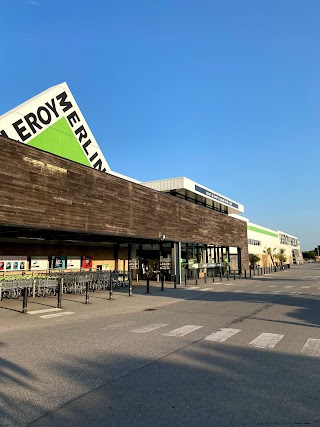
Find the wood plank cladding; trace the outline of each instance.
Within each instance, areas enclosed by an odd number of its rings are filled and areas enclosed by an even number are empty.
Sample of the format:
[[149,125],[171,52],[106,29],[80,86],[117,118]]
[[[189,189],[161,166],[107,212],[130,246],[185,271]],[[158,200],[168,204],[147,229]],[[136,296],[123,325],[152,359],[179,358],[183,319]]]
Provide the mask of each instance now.
[[12,225],[29,226],[57,230],[63,230],[121,236],[140,237],[158,240],[160,232],[165,233],[167,241],[176,241],[241,247],[243,266],[248,266],[247,223],[226,215],[159,192],[129,181],[87,167],[0,136],[1,157],[0,162],[0,198],[1,202],[0,217],[0,225]]

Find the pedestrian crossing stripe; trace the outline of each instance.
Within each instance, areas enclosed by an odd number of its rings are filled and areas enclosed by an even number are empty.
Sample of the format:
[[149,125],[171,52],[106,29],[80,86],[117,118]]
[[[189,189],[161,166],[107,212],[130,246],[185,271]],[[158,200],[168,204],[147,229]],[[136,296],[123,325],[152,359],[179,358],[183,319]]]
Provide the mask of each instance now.
[[[261,333],[256,338],[249,342],[249,346],[263,349],[273,349],[282,339],[285,335],[270,333]],[[241,332],[241,329],[227,328],[222,328],[206,336],[202,339],[205,341],[220,343],[224,342]],[[197,325],[185,325],[161,335],[171,337],[183,337],[204,327],[203,326]],[[320,357],[320,339],[309,338],[301,351],[306,355]],[[167,326],[169,324],[161,323],[156,323],[143,326],[139,328],[132,329],[130,333],[137,333],[141,334],[151,332]]]

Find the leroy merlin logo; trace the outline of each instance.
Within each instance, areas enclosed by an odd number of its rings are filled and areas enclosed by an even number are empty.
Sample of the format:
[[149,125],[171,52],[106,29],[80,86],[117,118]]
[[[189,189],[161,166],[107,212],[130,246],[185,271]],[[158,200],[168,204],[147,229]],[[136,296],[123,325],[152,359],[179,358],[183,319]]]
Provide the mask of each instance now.
[[69,91],[61,90],[67,84],[63,84],[46,91],[46,95],[42,94],[26,103],[17,108],[7,115],[0,117],[0,134],[47,151],[92,167],[103,172],[110,171],[109,167],[82,115],[74,99]]

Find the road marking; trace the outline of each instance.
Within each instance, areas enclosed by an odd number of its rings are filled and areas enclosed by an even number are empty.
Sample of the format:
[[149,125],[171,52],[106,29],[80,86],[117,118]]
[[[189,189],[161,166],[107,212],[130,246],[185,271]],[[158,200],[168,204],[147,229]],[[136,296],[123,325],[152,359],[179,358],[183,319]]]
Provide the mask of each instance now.
[[301,286],[301,289],[306,289],[310,288],[310,286]]
[[155,323],[157,324],[152,324],[131,330],[130,332],[137,333],[146,333],[163,327],[167,326],[167,324],[161,323]]
[[272,348],[282,339],[284,335],[268,333],[263,333],[259,335],[259,336],[249,343],[249,345],[260,348]]
[[241,293],[245,291],[241,290],[234,290],[233,292],[237,293]]
[[60,308],[49,308],[47,309],[35,310],[31,311],[27,311],[27,313],[32,315],[37,314],[39,314],[47,312],[54,312],[63,310]]
[[200,291],[209,291],[213,289],[211,288],[202,288],[204,289],[200,289]]
[[270,285],[267,287],[272,288],[276,287],[276,285]]
[[302,350],[303,353],[314,356],[320,356],[320,339],[315,339],[309,338],[304,346]]
[[60,313],[51,314],[40,316],[38,317],[45,319],[53,318],[58,317],[60,317],[68,315],[75,314],[74,312],[58,312]]
[[231,283],[224,283],[225,286],[233,286],[237,284]]
[[204,326],[190,325],[186,325],[182,327],[177,329],[176,329],[162,335],[169,336],[174,336],[179,337],[184,336],[203,327]]
[[221,329],[204,338],[204,340],[207,340],[215,342],[222,342],[226,341],[226,340],[241,331],[239,329],[225,328],[221,328]]
[[275,291],[272,293],[277,294],[282,293],[282,291],[280,290],[276,290],[278,291]]
[[199,287],[197,286],[193,286],[195,287],[190,287],[186,288],[186,287],[183,289],[190,290],[199,289]]
[[293,288],[293,286],[284,286],[284,288]]

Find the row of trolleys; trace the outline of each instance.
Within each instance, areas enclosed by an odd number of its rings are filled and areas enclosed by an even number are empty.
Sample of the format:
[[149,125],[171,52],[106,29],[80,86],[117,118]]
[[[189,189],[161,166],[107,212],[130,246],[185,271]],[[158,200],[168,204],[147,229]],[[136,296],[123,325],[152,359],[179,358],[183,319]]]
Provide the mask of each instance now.
[[96,272],[77,272],[79,273],[71,272],[56,274],[40,277],[23,278],[11,279],[7,279],[0,281],[0,301],[4,298],[9,298],[18,299],[22,294],[22,289],[27,289],[28,296],[35,297],[35,296],[42,297],[58,294],[58,286],[61,282],[64,293],[84,293],[88,284],[89,286],[89,291],[98,291],[109,290],[113,288],[129,287],[129,273],[126,271],[98,271]]

